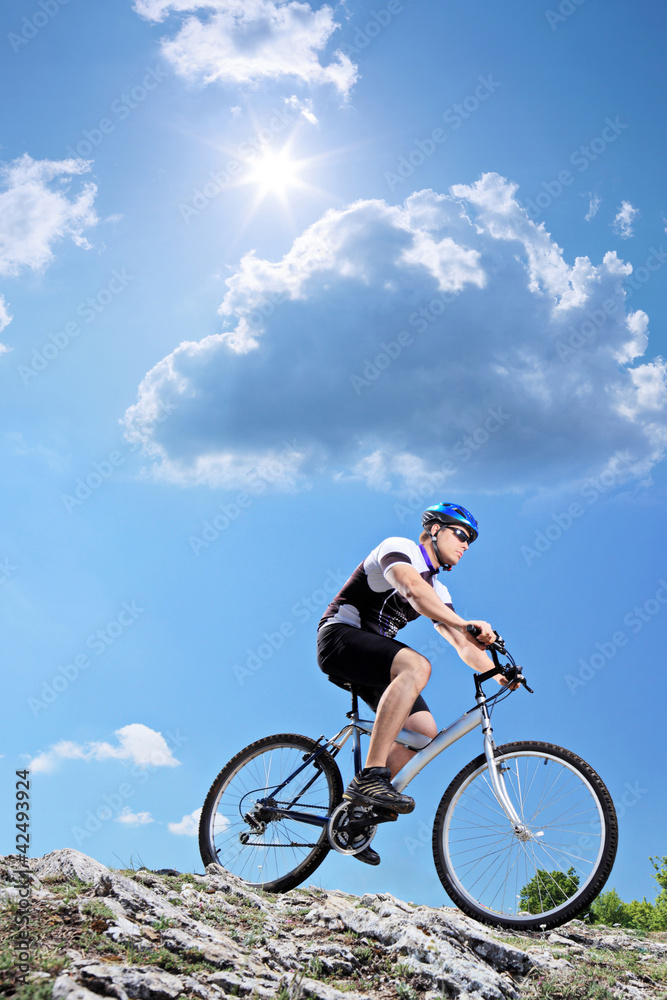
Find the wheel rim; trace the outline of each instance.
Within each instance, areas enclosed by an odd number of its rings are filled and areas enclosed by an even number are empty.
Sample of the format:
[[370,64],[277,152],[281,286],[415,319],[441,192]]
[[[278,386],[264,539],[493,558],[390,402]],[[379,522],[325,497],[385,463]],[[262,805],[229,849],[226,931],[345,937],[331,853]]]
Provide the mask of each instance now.
[[276,796],[273,791],[302,764],[307,751],[303,746],[282,745],[258,750],[253,756],[241,762],[226,780],[214,804],[209,825],[209,838],[219,864],[248,883],[255,885],[265,885],[283,877],[303,864],[326,837],[325,828],[306,824],[283,816],[273,819],[267,805],[274,808],[290,807],[326,816],[331,806],[331,792],[326,773],[313,765],[307,767]]
[[472,905],[494,916],[527,923],[553,915],[580,898],[596,876],[604,851],[606,824],[598,794],[585,776],[566,761],[544,752],[518,751],[499,758],[508,793],[521,819],[522,827],[516,832],[494,796],[486,762],[470,775],[457,791],[448,808],[441,836],[449,874],[455,890]]

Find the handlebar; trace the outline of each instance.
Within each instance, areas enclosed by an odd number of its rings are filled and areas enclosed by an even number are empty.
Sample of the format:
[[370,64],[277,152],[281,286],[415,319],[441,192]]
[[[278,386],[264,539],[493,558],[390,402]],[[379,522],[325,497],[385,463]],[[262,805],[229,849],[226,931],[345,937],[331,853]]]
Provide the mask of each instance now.
[[[485,647],[490,651],[494,666],[490,670],[475,674],[475,681],[476,691],[478,696],[482,693],[481,686],[485,681],[499,674],[503,675],[507,682],[507,686],[513,689],[520,684],[530,693],[535,693],[527,684],[521,666],[517,665],[505,646],[505,642],[499,634],[495,632],[496,640]],[[481,629],[473,625],[468,625],[465,630],[474,637],[481,633]],[[499,654],[507,658],[507,662],[502,665],[498,658]]]

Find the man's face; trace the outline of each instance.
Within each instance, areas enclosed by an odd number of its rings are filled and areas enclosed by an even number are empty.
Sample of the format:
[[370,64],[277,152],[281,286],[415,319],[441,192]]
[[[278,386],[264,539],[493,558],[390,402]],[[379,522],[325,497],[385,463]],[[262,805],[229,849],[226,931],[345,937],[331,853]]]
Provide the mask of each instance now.
[[443,561],[452,566],[456,565],[469,546],[470,533],[463,528],[456,526],[442,526],[440,530],[437,534],[437,540],[438,550]]

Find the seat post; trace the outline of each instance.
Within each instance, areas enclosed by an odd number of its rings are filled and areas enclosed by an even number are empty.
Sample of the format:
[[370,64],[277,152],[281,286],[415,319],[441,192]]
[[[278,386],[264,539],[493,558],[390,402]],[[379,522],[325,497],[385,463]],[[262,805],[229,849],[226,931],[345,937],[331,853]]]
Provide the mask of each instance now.
[[[353,730],[353,763],[355,775],[360,773],[362,768],[361,745],[360,732],[356,725]],[[353,724],[358,718],[358,695],[356,685],[351,684],[350,687],[352,702],[352,708],[348,717],[352,718]]]

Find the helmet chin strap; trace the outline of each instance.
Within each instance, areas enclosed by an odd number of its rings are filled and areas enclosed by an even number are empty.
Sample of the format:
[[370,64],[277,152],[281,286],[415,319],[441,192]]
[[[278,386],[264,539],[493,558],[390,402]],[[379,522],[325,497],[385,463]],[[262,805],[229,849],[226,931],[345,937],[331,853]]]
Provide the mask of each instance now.
[[450,571],[452,566],[444,562],[439,552],[437,541],[437,536],[442,529],[442,527],[438,527],[437,531],[433,534],[431,536],[432,545],[438,561],[443,569]]

